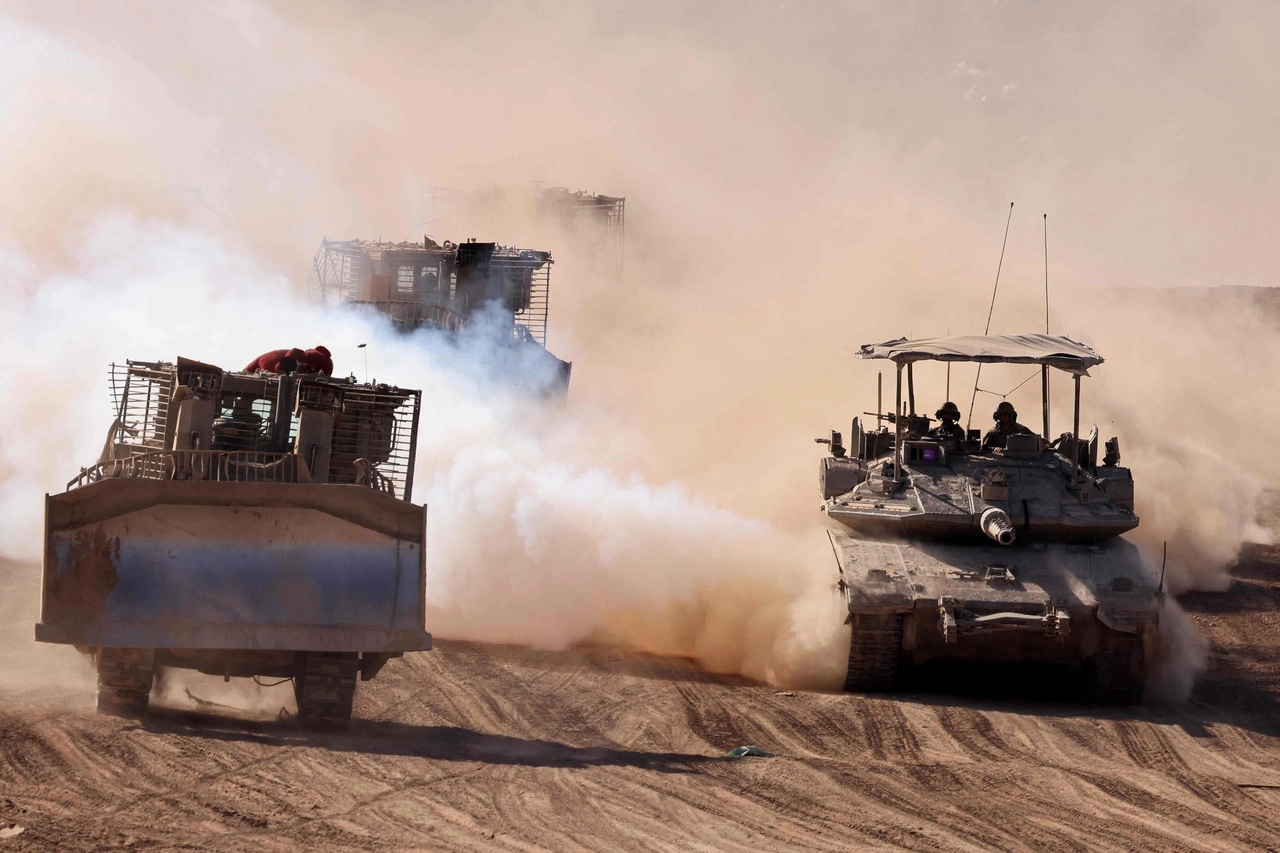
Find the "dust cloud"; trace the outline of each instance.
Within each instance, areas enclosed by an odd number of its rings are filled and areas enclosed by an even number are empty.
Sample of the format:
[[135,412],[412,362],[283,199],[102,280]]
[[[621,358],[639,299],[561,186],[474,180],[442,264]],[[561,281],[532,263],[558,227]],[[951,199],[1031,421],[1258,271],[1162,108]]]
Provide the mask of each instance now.
[[88,707],[92,701],[95,673],[87,658],[69,647],[37,644],[32,641],[33,627],[39,616],[39,565],[19,563],[0,557],[0,696],[10,708],[19,701],[38,703],[43,706]]
[[1148,660],[1148,675],[1144,698],[1148,702],[1175,704],[1188,701],[1196,679],[1208,666],[1209,645],[1186,612],[1177,602],[1170,599],[1165,601],[1161,612],[1160,631],[1160,643]]
[[175,710],[230,716],[259,721],[287,719],[297,714],[291,679],[265,678],[240,678],[226,679],[189,670],[161,667],[153,685],[150,700],[152,704]]
[[[431,604],[450,633],[555,645],[596,637],[684,655],[781,683],[832,683],[811,652],[838,647],[814,485],[815,436],[874,406],[875,367],[848,358],[857,344],[900,336],[977,332],[984,322],[1008,200],[1017,200],[992,331],[1014,332],[1043,327],[1043,211],[1049,214],[1053,330],[1093,344],[1109,359],[1085,385],[1085,420],[1119,436],[1138,483],[1140,538],[1150,561],[1167,539],[1171,590],[1221,588],[1241,543],[1260,536],[1255,503],[1280,473],[1250,452],[1272,418],[1266,361],[1280,337],[1264,317],[1121,300],[1119,288],[1272,284],[1277,188],[1270,147],[1277,55],[1266,42],[1280,12],[1267,4],[1075,5],[864,3],[837,8],[700,4],[275,5],[235,1],[207,9],[147,2],[122,15],[71,3],[8,3],[0,14],[0,109],[17,131],[0,140],[0,285],[6,298],[0,550],[30,559],[40,496],[95,456],[106,421],[102,369],[112,358],[193,355],[234,366],[273,346],[327,344],[343,369],[361,370],[354,344],[369,341],[372,373],[423,390],[430,410],[417,482],[433,506]],[[486,385],[456,362],[424,363],[430,341],[392,339],[370,319],[317,314],[300,288],[319,237],[416,238],[424,231],[442,239],[476,237],[548,249],[555,255],[549,349],[576,364],[569,406],[554,412]],[[432,206],[429,187],[525,186],[536,180],[628,197],[627,260],[621,273],[594,268],[562,231],[516,207],[473,218]],[[975,405],[974,427],[1024,376],[991,370]],[[920,377],[921,408],[930,411],[947,395],[943,374]],[[949,395],[967,409],[973,373],[954,370]],[[1065,384],[1055,385],[1054,432],[1069,429]],[[1039,411],[1033,382],[1010,396],[1026,413]],[[1218,412],[1255,414],[1221,430]],[[59,382],[32,388],[36,371]]]
[[1100,309],[1091,318],[1095,333],[1108,339],[1111,358],[1118,365],[1143,365],[1136,383],[1118,369],[1101,368],[1094,413],[1104,435],[1120,435],[1124,461],[1133,466],[1142,525],[1133,535],[1156,566],[1168,542],[1167,586],[1174,595],[1191,589],[1222,590],[1231,582],[1226,570],[1235,560],[1243,542],[1269,543],[1275,522],[1265,506],[1265,498],[1280,479],[1280,460],[1265,450],[1270,425],[1280,419],[1280,382],[1271,367],[1280,355],[1280,312],[1276,312],[1275,291],[1225,287],[1212,290],[1128,291],[1096,294]]
[[[534,392],[495,382],[484,370],[494,353],[480,328],[458,345],[430,329],[400,337],[379,315],[324,311],[301,298],[237,251],[193,232],[116,217],[85,232],[75,269],[24,288],[4,331],[29,360],[0,380],[0,392],[47,412],[51,401],[25,394],[22,379],[44,366],[78,378],[57,400],[65,430],[25,431],[9,459],[39,461],[5,483],[10,509],[1,540],[9,554],[33,561],[40,553],[40,491],[56,487],[67,458],[91,459],[104,437],[109,408],[103,365],[120,355],[119,329],[134,328],[132,347],[237,367],[255,356],[245,341],[322,340],[334,353],[338,370],[365,370],[359,343],[368,343],[370,375],[424,391],[415,497],[430,507],[428,596],[432,629],[444,636],[563,647],[586,640],[618,642],[644,649],[697,657],[706,667],[799,686],[829,686],[839,679],[841,620],[827,572],[813,570],[824,556],[825,539],[788,536],[767,523],[700,500],[677,482],[653,486],[638,475],[620,476],[597,463],[589,449],[610,439],[606,416],[583,406],[569,410],[545,402],[536,385],[552,376],[524,375]],[[164,702],[184,707],[184,682],[166,691]],[[222,332],[200,335],[194,352],[192,317]],[[194,690],[202,702],[222,701]]]

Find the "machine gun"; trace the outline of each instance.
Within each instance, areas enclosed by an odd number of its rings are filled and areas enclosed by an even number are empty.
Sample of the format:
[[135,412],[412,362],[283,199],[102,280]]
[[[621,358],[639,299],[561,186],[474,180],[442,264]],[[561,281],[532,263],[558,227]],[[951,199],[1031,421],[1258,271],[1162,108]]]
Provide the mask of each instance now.
[[908,435],[921,436],[928,434],[933,419],[923,415],[898,415],[891,413],[863,412],[864,416],[873,417],[884,420],[891,424],[896,426],[900,419],[905,425]]

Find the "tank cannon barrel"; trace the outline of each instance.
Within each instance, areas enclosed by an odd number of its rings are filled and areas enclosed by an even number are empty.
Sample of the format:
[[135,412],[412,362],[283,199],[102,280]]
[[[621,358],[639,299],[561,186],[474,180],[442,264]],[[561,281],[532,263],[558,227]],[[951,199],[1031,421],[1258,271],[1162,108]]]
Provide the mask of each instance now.
[[980,518],[980,527],[987,536],[998,543],[1005,546],[1011,545],[1017,536],[1010,517],[1004,510],[994,507],[988,507],[982,514]]

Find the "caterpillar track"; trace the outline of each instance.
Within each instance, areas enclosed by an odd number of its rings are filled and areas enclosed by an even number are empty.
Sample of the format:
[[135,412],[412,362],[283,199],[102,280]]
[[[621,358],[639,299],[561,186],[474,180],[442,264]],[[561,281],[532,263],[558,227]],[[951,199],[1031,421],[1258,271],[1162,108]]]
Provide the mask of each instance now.
[[886,616],[860,615],[852,616],[849,658],[844,689],[853,692],[885,692],[893,689],[897,679],[902,650],[903,617],[900,613]]

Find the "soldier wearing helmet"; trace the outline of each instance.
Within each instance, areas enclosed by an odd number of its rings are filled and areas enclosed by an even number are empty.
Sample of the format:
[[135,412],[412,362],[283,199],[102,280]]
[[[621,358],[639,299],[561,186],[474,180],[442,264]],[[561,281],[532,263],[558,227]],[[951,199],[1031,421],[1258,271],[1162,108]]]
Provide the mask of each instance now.
[[962,414],[954,402],[947,401],[935,413],[935,417],[940,421],[939,425],[928,433],[928,437],[937,440],[945,445],[958,449],[966,437],[964,429],[957,423]]
[[997,407],[993,415],[995,426],[985,434],[982,445],[982,449],[1005,448],[1007,437],[1014,434],[1033,434],[1033,431],[1017,422],[1017,413],[1012,404],[1007,401],[1002,401]]

